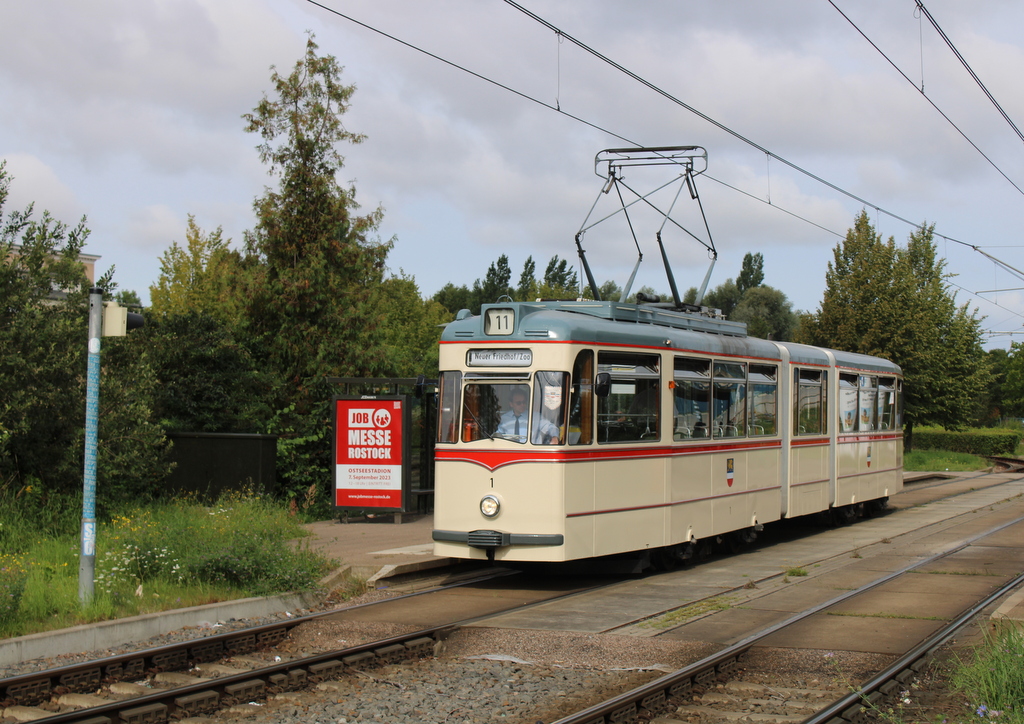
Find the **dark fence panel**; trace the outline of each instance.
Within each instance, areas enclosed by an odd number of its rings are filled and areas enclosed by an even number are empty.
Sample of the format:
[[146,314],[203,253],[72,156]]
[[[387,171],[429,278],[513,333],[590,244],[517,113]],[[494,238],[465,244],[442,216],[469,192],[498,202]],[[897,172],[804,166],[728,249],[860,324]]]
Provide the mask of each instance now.
[[205,499],[213,499],[224,492],[250,488],[257,492],[272,494],[276,492],[276,435],[221,433],[197,433],[179,432],[166,435],[173,443],[171,458],[177,464],[167,480],[168,493],[194,493]]

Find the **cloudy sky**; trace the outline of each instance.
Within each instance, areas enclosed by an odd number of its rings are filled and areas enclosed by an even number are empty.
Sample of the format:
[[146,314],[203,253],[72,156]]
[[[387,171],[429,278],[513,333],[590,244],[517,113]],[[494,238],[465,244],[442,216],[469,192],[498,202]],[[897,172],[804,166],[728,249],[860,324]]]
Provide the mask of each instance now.
[[[381,238],[396,240],[389,267],[415,277],[425,297],[449,282],[471,285],[501,253],[508,254],[515,282],[528,255],[542,268],[553,254],[576,261],[575,232],[616,209],[594,167],[600,150],[628,146],[700,145],[708,151],[707,171],[696,182],[718,258],[710,286],[737,275],[745,252],[764,254],[766,283],[784,291],[797,309],[817,309],[834,246],[865,207],[880,233],[904,243],[914,224],[933,222],[960,301],[977,306],[987,331],[1020,331],[1024,322],[1024,280],[1002,265],[1024,271],[1020,233],[1024,194],[1024,141],[992,104],[913,0],[735,0],[559,2],[524,0],[519,4],[549,25],[500,0],[209,0],[36,0],[6,4],[0,29],[0,154],[14,178],[6,212],[33,203],[69,223],[86,214],[92,234],[86,251],[101,256],[100,268],[115,265],[118,284],[144,297],[159,275],[159,255],[174,241],[183,244],[188,213],[208,232],[219,226],[236,244],[253,224],[252,201],[271,183],[241,118],[270,90],[270,66],[287,72],[303,54],[307,31],[345,67],[343,79],[358,86],[345,126],[368,137],[363,145],[345,148],[344,180],[355,184],[363,209],[384,208]],[[927,0],[926,9],[1012,121],[1024,127],[1024,5],[1010,0]],[[583,242],[597,278],[626,284],[638,254],[621,214],[587,231]],[[703,246],[670,224],[662,232],[679,287],[700,286],[710,262]],[[630,212],[644,257],[635,284],[668,290],[655,241],[662,219],[637,204]],[[676,175],[665,168],[627,170],[626,183],[645,194]],[[672,216],[706,243],[709,239],[697,206],[683,193]],[[650,197],[662,209],[672,203],[675,186]],[[1016,336],[992,336],[986,346],[1005,346]],[[403,45],[352,20],[409,43]]]

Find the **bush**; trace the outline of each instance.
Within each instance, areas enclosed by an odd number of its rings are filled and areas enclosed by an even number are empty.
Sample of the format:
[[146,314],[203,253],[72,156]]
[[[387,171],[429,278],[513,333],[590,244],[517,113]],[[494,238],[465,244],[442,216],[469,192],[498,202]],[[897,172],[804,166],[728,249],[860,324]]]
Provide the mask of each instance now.
[[166,581],[229,586],[252,596],[311,589],[329,568],[329,563],[320,556],[291,546],[287,541],[302,537],[303,531],[281,506],[257,495],[236,492],[226,494],[210,507],[189,498],[114,518],[101,536],[104,553],[97,558],[97,580],[103,579],[107,591],[132,589],[148,580],[161,579]]
[[941,428],[915,428],[913,435],[913,444],[915,448],[925,450],[945,450],[982,456],[991,455],[1012,455],[1020,444],[1024,431],[1001,428],[985,429],[974,429],[961,432],[948,431]]

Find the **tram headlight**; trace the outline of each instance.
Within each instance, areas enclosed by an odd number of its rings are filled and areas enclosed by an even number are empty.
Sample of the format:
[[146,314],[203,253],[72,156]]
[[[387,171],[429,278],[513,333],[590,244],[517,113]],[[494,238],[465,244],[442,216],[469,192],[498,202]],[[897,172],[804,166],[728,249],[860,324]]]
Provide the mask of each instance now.
[[480,511],[485,517],[492,518],[498,514],[500,510],[500,502],[496,496],[491,495],[487,495],[480,500]]

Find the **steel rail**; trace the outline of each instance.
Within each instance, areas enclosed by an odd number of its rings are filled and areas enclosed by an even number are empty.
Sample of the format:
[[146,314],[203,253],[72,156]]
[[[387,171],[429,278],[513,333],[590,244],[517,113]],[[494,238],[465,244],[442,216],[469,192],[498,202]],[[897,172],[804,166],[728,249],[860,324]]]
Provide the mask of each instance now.
[[453,588],[474,584],[519,572],[505,569],[497,569],[480,576],[376,601],[316,613],[285,620],[108,657],[0,679],[0,702],[6,701],[24,705],[32,705],[45,700],[54,692],[60,690],[83,693],[94,690],[103,681],[119,681],[142,677],[149,673],[185,670],[194,665],[270,647],[284,640],[294,627],[311,621]]
[[[742,655],[760,641],[777,632],[825,609],[870,590],[920,567],[960,551],[979,540],[1023,521],[1024,515],[959,542],[946,550],[892,572],[854,590],[846,592],[751,635],[714,654],[667,675],[579,712],[557,720],[551,724],[603,724],[607,722],[625,722],[637,719],[641,709],[658,713],[667,705],[669,698],[684,695],[695,685],[707,683],[738,668]],[[814,721],[809,719],[803,724],[820,724],[836,717],[836,712],[843,712],[857,706],[866,706],[861,696],[854,694],[842,699],[846,706],[840,707],[838,702],[826,708],[832,713],[826,718]],[[967,621],[992,600],[1003,594],[1024,578],[1023,574],[999,589],[1001,593],[991,595],[956,619]],[[861,687],[865,692],[870,684],[872,692],[878,690],[888,679],[882,679],[880,674]],[[931,637],[919,646],[931,651],[955,633],[942,629],[948,635],[936,644]],[[897,671],[907,669],[906,664]]]

